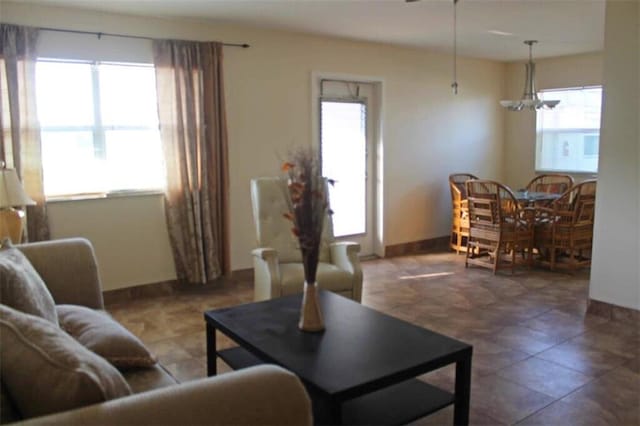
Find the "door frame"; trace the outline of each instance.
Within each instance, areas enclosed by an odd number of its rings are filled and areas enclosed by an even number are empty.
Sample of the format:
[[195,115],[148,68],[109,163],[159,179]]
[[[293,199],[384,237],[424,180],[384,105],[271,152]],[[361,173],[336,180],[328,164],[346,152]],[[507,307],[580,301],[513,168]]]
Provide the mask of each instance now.
[[371,153],[374,167],[371,173],[374,184],[372,188],[372,209],[373,221],[372,225],[373,239],[373,254],[381,258],[385,256],[384,219],[384,166],[383,162],[384,154],[383,131],[384,103],[384,79],[380,77],[312,71],[311,76],[311,136],[312,146],[316,149],[320,149],[320,103],[321,93],[320,89],[322,80],[342,80],[355,83],[367,83],[373,86],[375,109],[369,112],[373,122],[373,152]]

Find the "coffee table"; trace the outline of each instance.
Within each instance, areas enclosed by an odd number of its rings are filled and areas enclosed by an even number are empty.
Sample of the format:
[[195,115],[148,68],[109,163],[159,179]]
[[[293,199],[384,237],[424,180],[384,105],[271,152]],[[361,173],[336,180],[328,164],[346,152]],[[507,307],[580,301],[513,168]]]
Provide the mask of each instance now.
[[[303,381],[313,401],[314,421],[319,424],[405,424],[454,403],[454,424],[468,424],[469,410],[472,346],[462,342],[389,316],[333,293],[320,290],[319,298],[326,328],[322,333],[304,333],[297,328],[301,303],[301,294],[205,312],[207,344],[207,367],[209,376],[216,374],[216,356],[235,369],[265,363],[277,364],[295,373]],[[455,390],[452,394],[415,378],[420,375],[453,363],[456,364]],[[221,350],[216,349],[216,329],[239,344],[239,347]]]

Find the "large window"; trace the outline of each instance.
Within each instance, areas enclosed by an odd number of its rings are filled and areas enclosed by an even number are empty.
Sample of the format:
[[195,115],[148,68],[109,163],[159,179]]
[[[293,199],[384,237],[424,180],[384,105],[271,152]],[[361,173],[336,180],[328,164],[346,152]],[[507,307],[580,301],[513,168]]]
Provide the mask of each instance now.
[[552,110],[538,110],[537,115],[536,171],[555,171],[585,173],[597,173],[598,159],[602,87],[583,88],[542,91],[539,96],[544,100],[560,100],[559,104]]
[[105,194],[123,191],[157,190],[163,187],[164,171],[158,124],[154,68],[150,65],[91,62],[66,62],[47,60],[39,60],[36,69],[36,90],[38,114],[41,130],[45,193],[48,198],[84,194]]

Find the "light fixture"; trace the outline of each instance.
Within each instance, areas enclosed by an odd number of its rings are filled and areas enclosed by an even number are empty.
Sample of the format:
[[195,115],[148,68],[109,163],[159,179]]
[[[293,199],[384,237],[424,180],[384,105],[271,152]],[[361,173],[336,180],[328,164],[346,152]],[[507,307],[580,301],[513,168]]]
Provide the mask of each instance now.
[[506,100],[500,101],[501,105],[511,111],[520,111],[526,108],[530,110],[548,109],[552,109],[561,101],[557,100],[540,100],[535,88],[535,64],[532,59],[532,45],[538,42],[535,40],[527,40],[523,42],[529,46],[529,61],[525,64],[526,70],[526,76],[524,92],[521,100],[516,101]]
[[8,236],[13,243],[19,243],[22,236],[24,217],[24,211],[13,208],[36,204],[25,192],[15,170],[7,168],[0,161],[0,241]]
[[[454,94],[458,94],[457,69],[457,22],[456,7],[459,0],[453,0],[453,81],[451,85],[452,90]],[[405,0],[406,3],[411,3],[421,1],[419,0]]]
[[453,0],[453,81],[451,85],[452,91],[453,89],[453,94],[458,95],[457,69],[457,20],[456,7],[459,0]]

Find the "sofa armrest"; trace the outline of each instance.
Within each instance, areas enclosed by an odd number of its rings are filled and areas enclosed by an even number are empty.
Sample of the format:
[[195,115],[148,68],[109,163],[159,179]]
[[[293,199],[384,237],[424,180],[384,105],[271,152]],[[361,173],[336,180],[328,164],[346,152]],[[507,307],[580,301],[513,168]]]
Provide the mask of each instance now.
[[72,304],[81,305],[96,309],[104,309],[103,297],[96,259],[92,245],[88,240],[81,238],[70,238],[57,240],[29,243],[17,246],[29,260],[48,287],[56,304]]
[[24,422],[25,425],[59,424],[70,425],[141,425],[148,424],[177,425],[312,425],[311,403],[303,385],[293,373],[273,365],[262,365],[178,385],[164,388],[53,415],[37,418]]
[[360,251],[360,244],[353,242],[335,242],[330,245],[331,257],[331,262],[341,269],[346,271],[352,274],[354,286],[353,291],[353,300],[361,302],[363,276],[360,261],[358,255]]
[[260,248],[252,250],[254,270],[254,301],[260,301],[270,299],[281,296],[281,281],[279,264],[277,251],[272,248]]

